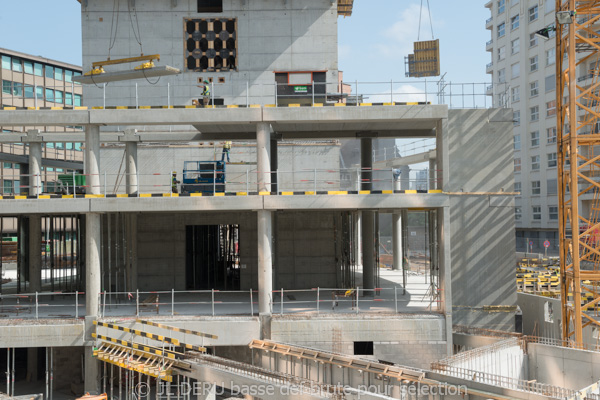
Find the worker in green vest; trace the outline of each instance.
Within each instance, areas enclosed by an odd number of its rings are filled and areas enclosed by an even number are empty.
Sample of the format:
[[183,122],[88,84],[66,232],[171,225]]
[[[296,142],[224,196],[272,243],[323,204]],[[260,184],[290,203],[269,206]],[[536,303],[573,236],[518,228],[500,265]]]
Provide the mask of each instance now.
[[210,100],[211,94],[209,83],[207,80],[204,80],[203,83],[205,85],[198,85],[198,87],[203,88],[202,94],[203,98],[203,104],[204,106],[208,105]]
[[230,160],[230,152],[232,144],[232,142],[230,141],[225,141],[223,145],[222,153],[222,157],[221,162],[223,162],[225,158],[225,154],[227,157],[227,161],[229,164]]
[[172,171],[172,193],[178,193],[177,184],[181,183],[177,179],[177,173],[176,171]]

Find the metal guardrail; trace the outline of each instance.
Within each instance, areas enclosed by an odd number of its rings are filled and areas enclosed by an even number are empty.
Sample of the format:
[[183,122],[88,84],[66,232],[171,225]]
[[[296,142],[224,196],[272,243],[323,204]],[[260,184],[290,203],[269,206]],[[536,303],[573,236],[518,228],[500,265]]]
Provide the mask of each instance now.
[[[258,291],[252,289],[239,291],[201,290],[177,291],[173,290],[167,291],[104,292],[98,293],[99,313],[100,318],[118,316],[139,316],[144,313],[173,316],[178,315],[240,315],[253,316],[258,315]],[[274,314],[284,315],[308,312],[313,313],[341,313],[345,314],[378,313],[398,313],[407,308],[437,313],[441,304],[440,298],[431,295],[429,289],[410,289],[412,305],[402,298],[404,291],[402,287],[396,286],[392,288],[363,289],[359,287],[347,289],[335,288],[320,288],[293,290],[273,290],[271,306]],[[11,294],[0,295],[0,318],[46,319],[51,318],[79,318],[85,316],[85,292],[37,292],[35,293]]]
[[[346,103],[346,105],[359,105],[363,103],[406,103],[421,102],[437,104],[447,104],[451,107],[470,108],[488,108],[492,103],[485,92],[485,87],[491,84],[474,82],[460,83],[448,82],[442,79],[436,80],[421,80],[360,81],[346,82],[309,82],[299,85],[291,85],[287,83],[253,83],[241,81],[233,81],[226,83],[211,83],[211,94],[209,105],[220,104],[226,97],[229,104],[242,106],[259,105],[286,105],[291,103],[314,104]],[[195,95],[175,95],[181,93],[190,93],[189,84],[169,82],[163,85],[159,82],[155,86],[148,83],[131,85],[114,83],[88,87],[87,101],[93,98],[101,100],[94,105],[105,107],[122,106],[142,107],[147,106],[159,106],[192,105],[192,101],[202,97],[200,87]],[[29,96],[16,92],[2,94],[2,104],[9,105],[39,107],[45,104],[49,106],[78,106],[82,105],[53,101],[56,99],[38,98],[34,87],[33,95]],[[124,99],[120,94],[127,90],[132,95]],[[457,106],[457,97],[465,97],[459,101]],[[468,92],[464,88],[472,88]]]
[[[363,184],[371,184],[374,190],[394,190],[396,181],[400,180],[403,186],[411,190],[435,190],[441,186],[442,170],[436,170],[437,178],[431,178],[428,170],[411,170],[412,176],[428,176],[415,178],[399,177],[399,168],[365,168],[325,169],[279,170],[262,173],[256,169],[244,168],[244,164],[234,166],[239,170],[234,172],[230,169],[226,172],[225,193],[248,193],[256,191],[258,179],[261,174],[267,175],[273,186],[277,185],[277,192],[312,191],[360,191]],[[71,171],[73,186],[58,181],[42,182],[45,174],[25,174],[13,175],[11,180],[22,182],[28,180],[34,180],[33,188],[41,195],[56,194],[72,195],[75,199],[84,195],[91,185],[76,185],[77,177],[84,176],[88,182],[91,174],[77,174]],[[181,193],[181,185],[177,184],[177,192],[173,192],[172,173],[142,173],[138,171],[135,175],[137,183],[137,193]],[[95,175],[100,177],[99,193],[103,195],[125,193],[128,173],[110,174],[106,173]],[[6,196],[19,195],[30,192],[30,185],[19,185],[11,190],[4,188],[2,195]],[[223,172],[214,170],[213,183],[207,184],[213,186],[213,193],[217,192],[217,186],[222,186],[217,180]],[[431,147],[423,145],[423,150]]]

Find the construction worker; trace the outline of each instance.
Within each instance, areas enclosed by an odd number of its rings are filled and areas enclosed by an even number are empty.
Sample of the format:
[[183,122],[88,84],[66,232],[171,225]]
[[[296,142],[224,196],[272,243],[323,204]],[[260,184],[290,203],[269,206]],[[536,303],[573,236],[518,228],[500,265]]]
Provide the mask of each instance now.
[[207,80],[204,80],[203,83],[205,85],[198,85],[198,87],[203,88],[202,97],[203,95],[203,105],[205,106],[209,104],[210,99],[211,95],[209,83]]
[[229,164],[230,160],[230,152],[232,144],[232,142],[230,141],[226,141],[223,143],[222,156],[221,162],[223,162],[225,158],[225,154],[227,157],[227,161]]
[[176,171],[172,171],[172,193],[178,193],[177,184],[181,183],[177,179],[177,173]]

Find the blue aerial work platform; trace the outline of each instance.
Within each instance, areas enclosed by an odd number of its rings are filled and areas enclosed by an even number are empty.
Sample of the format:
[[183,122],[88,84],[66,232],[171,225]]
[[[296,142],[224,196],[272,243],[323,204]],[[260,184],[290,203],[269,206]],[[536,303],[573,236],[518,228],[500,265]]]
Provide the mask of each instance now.
[[205,194],[224,193],[226,181],[225,178],[225,170],[226,164],[221,161],[184,161],[183,178],[181,188],[181,193],[200,193]]

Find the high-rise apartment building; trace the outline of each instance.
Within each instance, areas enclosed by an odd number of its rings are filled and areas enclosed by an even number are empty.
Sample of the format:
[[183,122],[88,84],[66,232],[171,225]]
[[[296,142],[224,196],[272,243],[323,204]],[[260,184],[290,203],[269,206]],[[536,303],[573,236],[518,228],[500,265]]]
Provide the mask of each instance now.
[[514,119],[514,164],[515,182],[514,191],[521,193],[516,197],[515,212],[517,251],[544,251],[543,242],[550,241],[549,255],[558,251],[557,147],[556,140],[556,59],[555,41],[552,37],[554,32],[550,32],[550,41],[534,33],[545,27],[553,25],[555,20],[555,0],[490,0],[484,5],[491,10],[491,16],[486,22],[486,28],[491,31],[491,38],[486,45],[486,50],[491,53],[492,59],[485,69],[491,75],[493,84],[489,89],[496,107],[513,107]]
[[[58,61],[0,48],[2,93],[0,99],[0,108],[66,108],[82,106],[82,86],[73,81],[73,77],[82,73],[81,67]],[[81,143],[68,142],[46,143],[44,148],[40,183],[44,192],[52,192],[56,190],[56,183],[59,174],[70,173],[75,170],[81,170],[83,157]],[[28,147],[22,144],[0,144],[0,176],[3,195],[22,194],[28,186]],[[55,127],[34,127],[42,131],[81,131],[76,127],[59,128]],[[21,132],[22,127],[2,126],[2,133]]]

